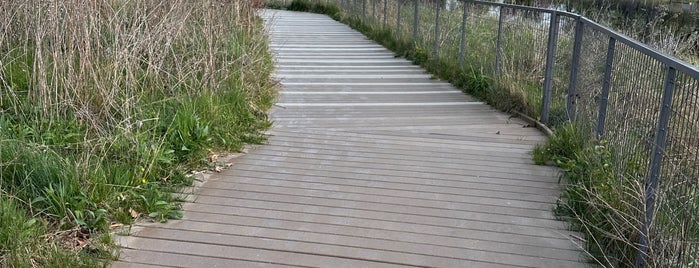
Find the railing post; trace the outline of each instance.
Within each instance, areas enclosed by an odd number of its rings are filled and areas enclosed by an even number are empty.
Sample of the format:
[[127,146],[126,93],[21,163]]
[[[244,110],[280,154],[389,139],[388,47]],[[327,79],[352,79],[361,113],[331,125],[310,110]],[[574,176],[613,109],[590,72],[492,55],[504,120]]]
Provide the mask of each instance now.
[[649,230],[653,220],[657,191],[666,145],[668,133],[668,129],[672,111],[671,111],[674,89],[676,81],[676,69],[672,67],[667,67],[663,91],[662,104],[655,136],[655,142],[652,151],[650,166],[650,172],[646,181],[645,196],[645,216],[641,230],[638,253],[635,266],[638,268],[646,266],[646,257],[648,256],[649,244]]
[[462,68],[464,66],[466,42],[466,34],[467,12],[467,0],[462,0],[463,6],[463,12],[462,16],[461,35],[460,44],[459,55],[459,63]]
[[413,24],[413,34],[412,39],[414,47],[418,46],[417,45],[418,26],[419,14],[419,0],[414,0],[414,5]]
[[494,78],[498,77],[500,73],[501,48],[502,38],[502,32],[503,18],[504,16],[503,11],[503,7],[499,6],[498,10],[499,10],[498,28],[496,46],[496,54],[494,74]]
[[582,18],[578,17],[576,20],[575,34],[574,36],[573,53],[571,63],[571,69],[569,83],[567,93],[567,98],[566,102],[567,114],[569,120],[574,120],[575,116],[576,91],[578,71],[582,47],[582,41],[584,25]]
[[397,24],[396,31],[396,40],[399,41],[401,36],[400,30],[401,26],[400,22],[401,18],[401,0],[397,0],[397,13],[396,26]]
[[548,41],[547,50],[547,55],[544,79],[543,88],[543,95],[540,122],[546,124],[548,123],[553,84],[554,67],[557,47],[559,26],[560,18],[558,12],[554,11],[550,15],[550,20]]
[[603,135],[606,118],[608,98],[611,85],[611,74],[614,56],[616,39],[612,37],[609,38],[608,49],[606,59],[604,75],[601,95],[600,102],[600,107],[598,116],[597,131],[597,138],[601,140]]
[[439,51],[440,23],[440,16],[441,6],[438,0],[436,3],[435,1],[436,11],[435,23],[434,42],[433,49],[434,59],[435,65],[439,60]]

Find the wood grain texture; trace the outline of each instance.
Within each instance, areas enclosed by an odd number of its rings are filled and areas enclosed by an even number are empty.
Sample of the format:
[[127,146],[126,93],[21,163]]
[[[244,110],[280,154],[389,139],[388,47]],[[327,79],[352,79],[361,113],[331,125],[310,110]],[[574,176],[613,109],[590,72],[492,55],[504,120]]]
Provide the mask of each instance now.
[[269,132],[269,143],[238,159],[234,166],[206,182],[198,191],[193,201],[185,204],[185,218],[164,224],[141,225],[134,236],[119,238],[122,248],[121,258],[111,267],[586,267],[585,257],[565,223],[556,220],[551,211],[560,191],[556,168],[533,165],[530,154],[535,145],[545,140],[544,135],[520,120],[498,111],[440,81],[353,30],[323,15],[269,10],[261,14],[266,21],[277,63],[276,76],[283,86],[272,114],[275,125]]

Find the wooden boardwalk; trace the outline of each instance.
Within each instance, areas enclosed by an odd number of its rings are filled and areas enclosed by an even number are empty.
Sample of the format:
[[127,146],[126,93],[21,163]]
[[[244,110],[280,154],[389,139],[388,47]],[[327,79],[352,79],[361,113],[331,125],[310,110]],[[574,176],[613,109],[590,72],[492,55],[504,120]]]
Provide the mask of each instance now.
[[460,92],[447,83],[431,79],[429,74],[347,27],[321,15],[267,10],[264,14],[270,28],[272,46],[278,62],[276,74],[283,84],[278,105],[273,112],[274,126],[268,143],[238,159],[233,167],[204,184],[194,202],[185,204],[185,219],[152,225],[123,240],[121,259],[113,267],[505,267],[584,267],[583,257],[565,223],[555,220],[551,211],[560,191],[555,168],[533,165],[530,153],[534,145],[546,139],[539,131]]

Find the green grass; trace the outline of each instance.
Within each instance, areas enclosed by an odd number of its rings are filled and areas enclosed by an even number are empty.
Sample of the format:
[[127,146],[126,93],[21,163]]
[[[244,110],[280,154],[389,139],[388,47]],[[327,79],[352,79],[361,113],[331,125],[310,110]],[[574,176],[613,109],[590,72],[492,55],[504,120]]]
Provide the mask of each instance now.
[[580,126],[569,123],[557,129],[554,135],[544,144],[537,147],[534,151],[534,159],[537,164],[548,164],[560,166],[563,171],[561,182],[566,186],[556,205],[555,215],[572,223],[573,229],[584,234],[586,240],[585,249],[596,262],[607,267],[632,267],[637,253],[635,244],[638,240],[642,202],[642,187],[644,166],[629,165],[624,169],[619,169],[620,161],[618,153],[603,140],[599,141],[587,138],[589,134],[581,130]]
[[[241,150],[245,144],[264,142],[263,130],[270,126],[266,113],[275,98],[275,85],[270,79],[273,66],[261,20],[254,14],[261,3],[254,1],[229,2],[230,8],[190,4],[186,2],[136,1],[118,1],[102,2],[96,6],[63,6],[61,1],[52,1],[61,8],[57,18],[29,19],[40,5],[33,0],[26,2],[0,2],[1,23],[17,28],[2,28],[0,47],[0,201],[0,267],[104,267],[112,258],[113,246],[109,234],[111,225],[130,224],[137,220],[165,221],[182,217],[181,201],[172,193],[192,184],[192,178],[186,175],[192,169],[207,168],[209,155]],[[96,9],[116,11],[99,17],[65,14],[88,14]],[[141,23],[148,17],[142,10],[164,13],[146,24]],[[46,42],[36,42],[34,32],[41,32]]]

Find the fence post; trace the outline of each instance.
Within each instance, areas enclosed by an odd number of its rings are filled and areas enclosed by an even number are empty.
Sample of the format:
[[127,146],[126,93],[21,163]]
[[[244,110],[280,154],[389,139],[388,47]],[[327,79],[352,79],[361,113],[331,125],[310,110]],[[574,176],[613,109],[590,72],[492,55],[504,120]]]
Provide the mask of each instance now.
[[567,93],[567,97],[566,106],[567,110],[568,120],[574,120],[575,116],[575,110],[576,94],[577,78],[580,59],[582,46],[582,41],[584,25],[582,18],[578,17],[576,20],[575,34],[574,36],[573,53],[571,63],[571,69],[568,88]]
[[611,85],[611,74],[615,49],[616,38],[610,37],[609,40],[608,49],[606,59],[604,75],[601,95],[600,102],[600,107],[598,116],[597,131],[597,138],[602,140],[606,118],[608,98]]
[[463,12],[462,16],[461,35],[460,43],[459,56],[459,64],[463,69],[465,57],[466,35],[467,10],[467,0],[462,0],[463,6]]
[[414,5],[413,24],[413,38],[412,36],[413,46],[416,47],[417,45],[418,25],[419,15],[419,0],[414,0]]
[[397,0],[397,13],[396,26],[397,24],[396,31],[396,40],[399,41],[401,36],[400,30],[401,26],[400,22],[401,18],[401,0]]
[[496,46],[496,55],[495,63],[494,78],[498,77],[500,73],[501,48],[502,38],[502,27],[504,14],[503,13],[503,7],[499,5],[499,11],[498,28]]
[[433,50],[434,56],[434,60],[435,64],[439,62],[439,47],[440,25],[440,16],[441,6],[439,1],[438,1],[436,2],[435,3],[436,11],[435,24],[434,41]]
[[549,37],[548,35],[547,55],[543,88],[543,95],[540,122],[546,124],[548,123],[552,92],[553,88],[553,80],[554,68],[557,46],[558,36],[560,17],[558,12],[554,11],[550,14]]
[[636,267],[645,267],[649,248],[649,238],[648,238],[650,226],[652,224],[657,193],[657,189],[659,181],[663,158],[665,152],[668,133],[668,129],[671,113],[672,102],[676,78],[676,69],[668,66],[666,72],[663,91],[662,104],[655,136],[655,142],[652,151],[650,167],[650,172],[646,181],[645,196],[645,216],[641,230],[638,253],[636,260]]

